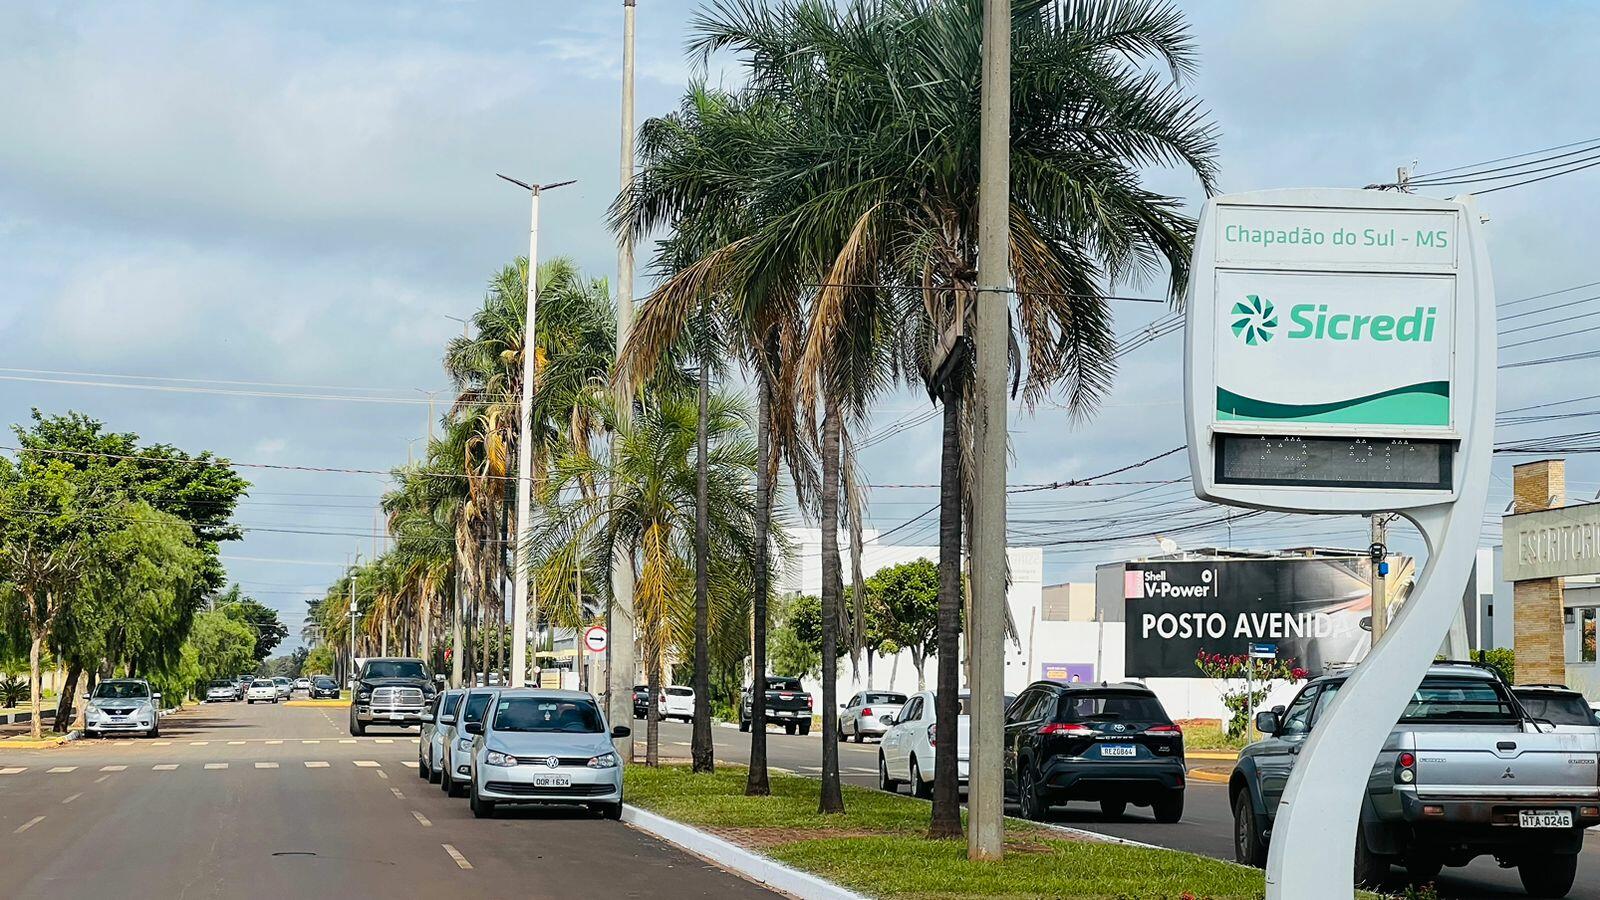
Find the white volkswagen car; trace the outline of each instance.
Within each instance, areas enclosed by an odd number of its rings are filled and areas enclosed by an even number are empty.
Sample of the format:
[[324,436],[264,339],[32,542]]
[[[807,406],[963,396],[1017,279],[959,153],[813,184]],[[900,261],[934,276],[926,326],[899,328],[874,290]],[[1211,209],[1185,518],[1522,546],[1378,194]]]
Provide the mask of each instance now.
[[272,680],[263,678],[257,678],[252,681],[247,690],[246,699],[249,704],[253,704],[259,701],[277,703],[279,699],[278,688]]
[[847,703],[842,704],[837,727],[838,737],[841,742],[849,735],[859,744],[866,736],[883,737],[889,728],[887,721],[892,721],[906,702],[906,695],[897,692],[877,691],[865,691],[854,695]]
[[[911,696],[889,726],[880,742],[879,763],[879,788],[895,792],[900,784],[909,784],[915,796],[928,797],[932,796],[935,762],[935,692],[925,691]],[[964,788],[968,781],[969,751],[969,693],[958,694],[959,714],[957,726],[958,785]],[[1003,700],[1008,707],[1015,698],[1007,694]]]

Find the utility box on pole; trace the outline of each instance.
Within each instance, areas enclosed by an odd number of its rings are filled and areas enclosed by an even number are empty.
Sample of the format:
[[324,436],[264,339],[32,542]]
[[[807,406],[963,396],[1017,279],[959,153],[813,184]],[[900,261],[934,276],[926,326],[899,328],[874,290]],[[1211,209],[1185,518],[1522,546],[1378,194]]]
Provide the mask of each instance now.
[[1450,628],[1475,557],[1493,443],[1496,345],[1493,285],[1478,218],[1471,203],[1376,191],[1314,189],[1258,192],[1211,198],[1199,218],[1187,303],[1185,398],[1192,480],[1198,498],[1245,508],[1332,514],[1400,513],[1418,526],[1429,548],[1427,565],[1409,602],[1387,628],[1387,635],[1352,675],[1306,741],[1279,803],[1269,846],[1266,895],[1273,900],[1346,900],[1353,896],[1352,870],[1363,791],[1374,759]]

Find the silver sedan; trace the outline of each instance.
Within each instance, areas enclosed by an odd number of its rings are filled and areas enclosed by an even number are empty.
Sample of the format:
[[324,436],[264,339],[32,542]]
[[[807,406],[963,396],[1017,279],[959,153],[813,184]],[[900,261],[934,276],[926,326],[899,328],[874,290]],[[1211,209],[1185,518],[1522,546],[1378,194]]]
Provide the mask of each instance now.
[[492,817],[499,803],[583,804],[611,819],[620,819],[623,799],[622,768],[610,739],[631,734],[627,725],[609,729],[595,700],[589,693],[530,689],[502,690],[482,720],[464,726],[472,737],[470,805],[475,817]]

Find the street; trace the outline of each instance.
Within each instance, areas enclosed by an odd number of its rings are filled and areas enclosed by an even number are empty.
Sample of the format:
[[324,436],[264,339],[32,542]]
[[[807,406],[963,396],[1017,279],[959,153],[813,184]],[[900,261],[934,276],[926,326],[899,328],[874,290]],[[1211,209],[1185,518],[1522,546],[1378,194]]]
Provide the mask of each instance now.
[[77,741],[56,750],[8,752],[0,759],[0,832],[5,844],[6,896],[68,898],[181,898],[524,897],[771,897],[775,895],[627,827],[579,810],[510,807],[493,820],[474,820],[465,801],[452,799],[416,775],[416,730],[376,729],[363,739],[348,736],[344,709],[227,703],[202,706],[164,720],[161,739],[121,738]]
[[[1175,825],[1156,824],[1148,809],[1134,807],[1118,822],[1106,822],[1095,804],[1075,804],[1054,810],[1051,822],[1105,835],[1232,860],[1232,818],[1225,785],[1191,781],[1188,785],[1184,818]],[[1436,883],[1442,898],[1526,897],[1514,868],[1502,871],[1491,858],[1481,857],[1466,868],[1444,869]],[[820,736],[790,736],[774,731],[768,734],[768,757],[771,767],[814,777],[820,774]],[[840,743],[841,777],[848,783],[870,787],[877,785],[877,745],[871,739],[863,743]],[[1574,898],[1600,898],[1600,836],[1590,831],[1580,862],[1577,881],[1570,895]],[[749,736],[730,728],[717,727],[712,730],[719,761],[747,762]],[[663,722],[660,726],[667,756],[688,756],[690,726]],[[1386,888],[1403,892],[1406,883],[1397,868],[1395,880]],[[635,721],[641,733],[644,723]]]

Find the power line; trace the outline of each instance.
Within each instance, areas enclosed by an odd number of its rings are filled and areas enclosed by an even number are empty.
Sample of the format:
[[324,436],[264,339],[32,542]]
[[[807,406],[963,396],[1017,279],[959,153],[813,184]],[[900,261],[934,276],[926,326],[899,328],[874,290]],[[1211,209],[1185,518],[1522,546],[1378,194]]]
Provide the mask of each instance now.
[[[1587,157],[1577,160],[1570,160],[1547,167],[1531,169],[1526,167],[1593,151],[1597,148],[1592,146],[1568,152],[1513,165],[1469,172],[1459,178],[1422,180],[1413,178],[1408,181],[1408,185],[1432,186],[1465,184],[1499,180],[1546,171],[1596,159],[1600,157]],[[1491,173],[1509,171],[1508,175],[1495,175]]]
[[1600,142],[1600,137],[1597,137],[1568,143],[1538,150],[1531,151],[1451,168],[1444,169],[1415,176],[1413,180],[1417,178],[1427,178],[1472,168],[1526,157],[1593,143]]
[[1477,195],[1482,195],[1502,190],[1536,183],[1560,176],[1574,173],[1595,167],[1600,165],[1600,158],[1583,165],[1542,176],[1482,190],[1471,192]]

